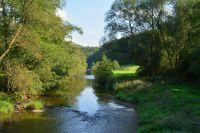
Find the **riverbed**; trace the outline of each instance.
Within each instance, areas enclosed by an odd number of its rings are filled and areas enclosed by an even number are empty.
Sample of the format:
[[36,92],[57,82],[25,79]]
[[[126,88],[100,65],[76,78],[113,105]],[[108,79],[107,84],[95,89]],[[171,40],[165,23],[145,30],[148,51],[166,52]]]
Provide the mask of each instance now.
[[79,80],[74,80],[71,82],[73,86],[67,88],[69,89],[58,90],[54,90],[48,93],[48,95],[39,98],[45,103],[46,107],[47,106],[44,112],[40,113],[26,112],[27,111],[15,113],[7,118],[1,120],[0,125],[0,133],[135,133],[137,128],[137,114],[133,107],[133,106],[119,102],[114,99],[108,94],[101,91],[97,90],[93,87],[94,75],[86,75],[83,79]]

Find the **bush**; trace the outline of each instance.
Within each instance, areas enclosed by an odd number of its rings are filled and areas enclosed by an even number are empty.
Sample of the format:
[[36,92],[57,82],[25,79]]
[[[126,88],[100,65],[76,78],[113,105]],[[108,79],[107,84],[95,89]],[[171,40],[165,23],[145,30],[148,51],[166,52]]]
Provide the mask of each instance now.
[[25,104],[24,105],[24,109],[29,110],[43,109],[44,108],[43,104],[39,101],[31,101]]
[[93,65],[92,70],[92,71],[95,76],[95,80],[98,86],[102,87],[106,87],[107,85],[107,84],[111,78],[112,76],[112,71],[113,65],[111,60],[110,62],[109,58],[108,60],[106,56],[103,56],[103,60]]
[[133,80],[131,81],[124,81],[120,83],[116,83],[114,86],[115,91],[128,90],[136,90],[134,91],[138,90],[142,90],[141,89],[149,87],[151,84],[149,83],[144,82],[140,80]]
[[14,108],[12,104],[8,102],[4,101],[0,101],[0,113],[4,114],[8,114],[13,112],[14,110]]
[[115,70],[120,69],[120,65],[119,65],[118,61],[114,60],[113,63],[113,69]]
[[19,92],[25,96],[34,94],[38,94],[41,90],[42,92],[41,82],[36,74],[29,70],[25,67],[22,65],[18,65],[17,63],[13,63],[9,62],[6,65],[6,71],[8,76],[7,77],[9,84],[9,88],[11,88],[12,89],[7,91]]

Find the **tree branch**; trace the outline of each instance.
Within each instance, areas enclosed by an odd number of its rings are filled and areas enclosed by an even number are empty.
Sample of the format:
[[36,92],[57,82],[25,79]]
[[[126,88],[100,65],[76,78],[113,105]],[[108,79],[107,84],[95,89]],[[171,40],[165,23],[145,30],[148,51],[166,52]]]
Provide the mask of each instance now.
[[19,35],[21,33],[22,29],[23,26],[21,25],[20,24],[19,28],[13,38],[9,44],[8,48],[6,50],[0,57],[0,62],[1,62],[3,58],[7,55],[12,48],[14,43],[15,43],[16,39]]

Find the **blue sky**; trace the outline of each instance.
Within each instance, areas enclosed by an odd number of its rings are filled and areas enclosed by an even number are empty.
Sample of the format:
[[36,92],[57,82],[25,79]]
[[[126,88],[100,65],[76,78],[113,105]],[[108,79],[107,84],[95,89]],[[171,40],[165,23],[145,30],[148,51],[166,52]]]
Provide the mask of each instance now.
[[106,12],[110,9],[111,3],[112,5],[113,0],[67,0],[66,4],[60,12],[61,16],[68,21],[73,24],[78,26],[81,27],[84,33],[83,35],[79,35],[78,33],[73,33],[72,37],[74,42],[80,44],[84,46],[99,46],[99,41],[103,35],[104,27],[105,25],[104,20]]

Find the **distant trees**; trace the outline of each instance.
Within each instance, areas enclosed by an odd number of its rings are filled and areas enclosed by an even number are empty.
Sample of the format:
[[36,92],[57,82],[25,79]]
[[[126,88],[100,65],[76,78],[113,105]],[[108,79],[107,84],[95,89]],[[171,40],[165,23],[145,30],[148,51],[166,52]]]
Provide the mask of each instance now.
[[[132,49],[132,52],[128,50],[127,56],[131,53],[134,60],[140,67],[143,73],[147,75],[151,75],[153,78],[157,75],[169,75],[175,77],[179,77],[184,75],[197,76],[195,73],[200,71],[195,68],[189,60],[193,60],[199,67],[199,60],[198,62],[199,55],[195,54],[199,52],[199,42],[197,42],[197,35],[199,35],[199,21],[197,12],[200,11],[199,5],[200,1],[198,0],[193,0],[189,1],[183,0],[141,0],[137,1],[133,0],[115,0],[109,11],[105,20],[107,24],[105,28],[107,41],[103,47],[105,47],[109,45],[111,49],[120,49],[121,45],[116,43],[126,43],[128,49]],[[123,37],[119,41],[115,41],[119,36]],[[195,69],[196,72],[192,72],[191,69]],[[192,58],[194,54],[197,56]],[[191,56],[191,59],[187,58]]]
[[82,52],[80,47],[76,45],[71,42],[65,42],[64,39],[67,35],[68,37],[72,31],[76,30],[80,31],[81,28],[75,27],[67,22],[63,22],[56,14],[56,10],[60,7],[62,1],[58,0],[50,0],[46,1],[42,0],[1,0],[0,3],[0,90],[7,91],[19,93],[23,95],[29,95],[39,93],[47,89],[55,88],[59,88],[63,82],[68,82],[68,78],[78,74],[84,74],[86,67],[86,60],[84,55]]
[[92,47],[88,46],[86,47],[82,47],[82,51],[83,51],[87,58],[87,62],[88,68],[91,68],[93,63],[95,63],[98,59],[98,58],[102,56],[99,56],[98,52],[99,53],[98,49],[99,51],[99,47]]
[[85,53],[86,57],[88,57],[98,51],[99,47],[95,47],[85,46],[87,47],[82,47],[83,52]]
[[136,63],[134,58],[133,57],[134,46],[131,42],[135,41],[130,37],[126,37],[128,38],[123,38],[116,40],[111,41],[106,43],[101,47],[102,53],[104,53],[108,58],[112,60],[116,60],[118,61],[120,65],[132,64]]

